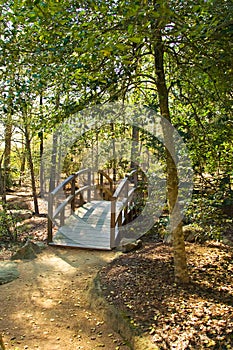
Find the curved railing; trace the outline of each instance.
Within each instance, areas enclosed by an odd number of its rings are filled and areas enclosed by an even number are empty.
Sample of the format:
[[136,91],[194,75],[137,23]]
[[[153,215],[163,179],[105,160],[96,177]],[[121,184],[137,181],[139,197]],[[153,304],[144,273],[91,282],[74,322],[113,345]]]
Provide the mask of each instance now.
[[[80,207],[85,201],[84,196],[89,203],[92,199],[92,191],[95,191],[94,198],[98,197],[96,193],[98,189],[100,197],[104,199],[104,193],[106,190],[106,186],[109,193],[109,199],[111,203],[110,240],[110,246],[112,249],[115,245],[115,237],[116,229],[126,223],[132,220],[134,214],[133,210],[134,206],[134,194],[137,188],[138,180],[138,171],[134,170],[121,180],[114,192],[115,185],[110,176],[103,171],[99,170],[96,177],[95,173],[91,172],[91,169],[87,168],[88,169],[83,169],[71,175],[54,189],[49,195],[48,200],[48,243],[52,243],[53,239],[53,227],[54,223],[61,227],[65,222],[65,218],[72,214],[77,206],[77,199],[78,197]],[[83,186],[79,188],[79,181],[77,185],[77,181],[81,175],[85,175],[87,178]],[[64,191],[67,186],[69,186],[69,192],[65,194]],[[95,183],[97,177],[98,182]]]
[[[98,172],[99,178],[99,187],[100,195],[104,200],[105,198],[105,191],[107,191],[108,192],[108,196],[111,197],[113,193],[115,184],[114,183],[113,179],[105,172],[103,170],[99,170]],[[106,189],[105,182],[104,184],[104,179],[106,179],[108,181],[109,185],[109,189]]]
[[[48,200],[48,243],[52,243],[53,229],[53,224],[55,220],[59,219],[60,223],[60,226],[64,225],[65,217],[65,210],[68,204],[70,204],[70,210],[72,213],[75,209],[75,199],[78,195],[82,198],[83,191],[87,191],[87,197],[89,201],[90,199],[92,185],[91,182],[91,169],[83,169],[71,175],[55,188],[53,191],[49,193]],[[72,185],[71,186],[71,190],[69,195],[60,203],[56,207],[56,199],[61,191],[63,191],[68,184]],[[88,179],[88,184],[80,188],[76,189],[76,179],[81,175],[85,174],[86,172]]]
[[[111,223],[110,244],[111,248],[115,246],[116,233],[116,229],[129,222],[133,219],[134,211],[133,212],[134,204],[134,194],[137,188],[138,178],[138,170],[133,170],[123,179],[121,181],[114,193],[112,197],[111,206]],[[118,209],[117,202],[120,202],[121,204]],[[120,199],[121,195],[124,198]]]

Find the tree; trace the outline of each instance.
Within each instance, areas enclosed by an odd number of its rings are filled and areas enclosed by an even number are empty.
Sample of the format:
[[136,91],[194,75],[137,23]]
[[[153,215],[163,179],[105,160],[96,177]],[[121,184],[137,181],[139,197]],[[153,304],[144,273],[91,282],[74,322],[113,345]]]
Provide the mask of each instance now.
[[[101,27],[97,26],[94,31],[99,31],[98,36],[104,39],[102,40],[104,48],[98,48],[107,56],[116,54],[114,62],[115,66],[118,66],[124,82],[124,86],[127,86],[127,80],[129,81],[128,86],[128,90],[132,89],[131,84],[135,88],[145,89],[144,84],[150,85],[149,89],[157,91],[159,108],[162,116],[171,122],[168,99],[168,89],[166,84],[164,56],[165,56],[165,46],[163,40],[163,34],[170,22],[172,13],[167,5],[161,4],[160,2],[148,3],[139,3],[133,4],[124,2],[124,6],[118,3],[111,3],[110,10],[105,10],[107,14],[104,18],[102,5],[98,18],[101,23]],[[175,277],[178,282],[184,283],[188,283],[188,277],[184,241],[182,229],[182,222],[180,221],[179,225],[174,227],[173,232],[174,255]],[[178,179],[177,170],[173,160],[171,154],[167,151],[168,199],[171,225],[173,224],[175,216],[179,216],[178,208],[174,210],[178,194]],[[173,149],[173,135],[168,135],[164,128],[166,142],[171,144]],[[102,69],[106,77],[106,69],[109,70],[109,65],[102,65]],[[150,66],[144,74],[146,64]],[[107,24],[103,27],[103,17]],[[113,34],[112,28],[115,28],[116,34]],[[120,46],[122,52],[119,53]],[[128,53],[125,49],[129,49]],[[126,61],[125,57],[129,58]]]
[[[21,75],[30,82],[30,90],[28,102],[43,93],[43,117],[37,122],[33,132],[45,132],[70,115],[90,105],[120,100],[124,102],[136,102],[150,107],[175,125],[185,138],[190,148],[196,171],[202,171],[202,166],[212,170],[216,169],[216,159],[220,159],[221,168],[230,172],[231,152],[226,151],[232,146],[231,139],[230,101],[232,81],[232,68],[231,55],[226,53],[232,51],[231,39],[232,35],[232,3],[228,0],[185,1],[185,2],[155,0],[151,1],[81,1],[78,5],[73,1],[21,1],[13,2],[7,1],[4,7],[5,31],[10,39],[3,41],[4,55],[11,63],[18,58],[17,65],[23,67]],[[173,231],[175,272],[176,279],[181,282],[188,282],[188,277],[181,223]],[[177,197],[179,181],[176,167],[171,157],[167,151],[168,198],[172,223],[173,221],[173,209]],[[60,99],[59,106],[55,105],[57,91]],[[173,138],[164,131],[167,142]]]

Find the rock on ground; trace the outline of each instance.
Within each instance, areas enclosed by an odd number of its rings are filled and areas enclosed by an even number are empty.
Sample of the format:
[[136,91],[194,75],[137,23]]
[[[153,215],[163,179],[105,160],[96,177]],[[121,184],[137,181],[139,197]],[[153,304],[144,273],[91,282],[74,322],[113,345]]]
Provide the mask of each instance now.
[[17,251],[11,258],[11,260],[31,260],[36,258],[38,253],[42,252],[41,251],[41,248],[36,244],[30,241],[27,241],[25,245],[17,250]]
[[14,262],[0,262],[0,285],[11,282],[12,281],[19,277],[19,273],[17,268],[17,264]]

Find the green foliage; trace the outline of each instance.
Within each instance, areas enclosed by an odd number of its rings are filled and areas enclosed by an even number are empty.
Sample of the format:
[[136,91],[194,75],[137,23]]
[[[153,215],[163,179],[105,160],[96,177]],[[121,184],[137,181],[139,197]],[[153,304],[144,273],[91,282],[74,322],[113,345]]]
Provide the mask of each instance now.
[[[209,239],[221,240],[226,233],[232,231],[233,217],[233,197],[232,192],[229,192],[228,195],[224,192],[219,190],[212,194],[205,193],[194,195],[192,201],[187,210],[185,216],[185,222],[198,225],[202,230],[197,239],[201,241]],[[232,205],[232,211],[231,216],[225,213],[225,209],[226,205]]]
[[[169,88],[169,104],[173,123],[186,141],[196,173],[209,172],[221,181],[222,175],[231,180],[233,159],[232,96],[233,77],[232,64],[232,0],[191,1],[181,2],[175,0],[150,2],[140,1],[80,1],[78,8],[76,3],[71,1],[32,1],[18,0],[5,2],[1,8],[1,34],[0,43],[1,63],[0,78],[3,98],[0,102],[2,122],[4,121],[8,112],[13,110],[13,123],[21,133],[28,129],[30,140],[38,142],[37,133],[49,133],[59,123],[74,113],[94,104],[109,102],[118,100],[146,105],[159,113],[159,104],[155,66],[156,31],[160,29],[163,40],[166,81]],[[125,127],[124,131],[117,125],[112,136],[110,128],[90,132],[78,141],[65,159],[63,171],[68,174],[79,169],[82,157],[90,151],[113,136],[117,139],[121,134],[130,141],[131,136],[129,128]],[[188,213],[191,222],[199,222],[211,237],[220,237],[219,225],[220,213],[220,199],[201,195],[194,199]],[[141,132],[139,141],[160,160],[164,158],[164,150],[154,138]],[[112,159],[102,166],[106,169],[116,164],[120,172],[126,172],[129,160],[122,157],[116,160]],[[12,164],[14,169],[21,168],[13,155]],[[110,146],[102,148],[103,154],[110,154]],[[35,152],[36,165],[39,171],[39,155]],[[222,183],[224,190],[229,185]]]
[[3,241],[13,241],[13,242],[17,240],[18,229],[17,228],[17,221],[9,209],[8,211],[4,206],[0,211],[0,240]]

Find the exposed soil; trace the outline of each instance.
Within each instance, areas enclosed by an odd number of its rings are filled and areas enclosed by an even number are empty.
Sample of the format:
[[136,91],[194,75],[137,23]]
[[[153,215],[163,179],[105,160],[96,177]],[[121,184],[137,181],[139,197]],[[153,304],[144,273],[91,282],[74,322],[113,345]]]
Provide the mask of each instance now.
[[[21,350],[26,349],[54,350],[59,349],[76,350],[81,349],[90,350],[104,348],[111,350],[125,350],[129,348],[118,334],[114,332],[111,325],[107,324],[103,316],[103,306],[94,310],[89,307],[90,303],[88,290],[97,272],[105,265],[117,256],[117,253],[76,249],[64,249],[56,247],[47,247],[33,260],[16,262],[20,277],[9,283],[0,285],[0,333],[2,332],[4,341],[7,349]],[[46,237],[46,230],[47,218],[33,216],[21,222],[22,230],[18,237],[22,245],[29,236],[35,242],[44,241]],[[12,209],[17,205],[17,209],[32,210],[32,200],[28,193],[18,192],[7,197]],[[0,260],[7,261],[16,249],[18,244],[11,245],[2,243],[2,248],[0,252]],[[40,206],[42,213],[44,203],[40,199]]]
[[90,350],[102,348],[113,350],[119,349],[124,350],[128,349],[121,338],[113,331],[111,326],[105,323],[102,314],[103,310],[93,310],[89,308],[88,291],[90,283],[99,269],[113,258],[115,254],[111,252],[100,252],[84,250],[75,250],[52,248],[46,248],[35,260],[18,262],[20,277],[14,281],[0,286],[0,303],[1,307],[0,320],[0,326],[7,349],[21,349],[61,350],[65,349],[70,350],[85,349]]
[[[175,349],[179,350],[192,349],[233,349],[233,248],[216,242],[208,242],[204,244],[187,244],[188,261],[191,280],[189,285],[181,287],[174,283],[172,252],[171,247],[158,242],[155,236],[144,236],[143,247],[136,251],[121,255],[115,252],[106,252],[48,247],[33,261],[18,261],[19,278],[9,283],[0,286],[0,332],[2,331],[7,350],[11,349],[72,350],[82,349],[89,350],[104,348],[111,350],[125,350],[129,348],[118,334],[113,331],[113,324],[106,321],[104,314],[104,303],[94,310],[89,307],[89,288],[97,272],[104,297],[108,303],[114,305],[132,327],[132,332],[137,331],[142,337],[149,338],[153,349]],[[22,221],[19,239],[23,242],[29,237],[34,241],[46,241],[46,218],[33,216]],[[21,203],[25,210],[32,211],[32,201],[27,194],[19,193],[8,198],[13,205]],[[5,244],[0,253],[0,261],[9,259],[16,247]],[[40,199],[40,206],[45,213],[44,203]]]

